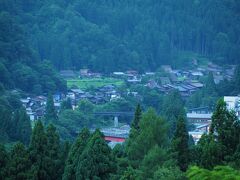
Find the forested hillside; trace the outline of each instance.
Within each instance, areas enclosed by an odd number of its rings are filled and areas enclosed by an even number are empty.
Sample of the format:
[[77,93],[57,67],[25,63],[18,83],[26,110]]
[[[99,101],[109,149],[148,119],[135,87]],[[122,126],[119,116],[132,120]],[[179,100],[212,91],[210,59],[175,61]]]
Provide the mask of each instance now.
[[211,179],[240,180],[240,175],[240,52],[240,0],[0,0],[0,180],[83,180],[87,179],[112,180],[187,180]]
[[9,1],[0,1],[0,67],[0,84],[1,88],[11,89],[15,88],[20,89],[26,92],[39,94],[44,92],[60,90],[62,91],[66,90],[66,84],[63,79],[60,78],[56,71],[53,70],[52,65],[48,62],[44,60],[39,58],[37,50],[34,48],[30,42],[29,36],[27,33],[27,28],[21,24],[21,20],[24,15],[16,14],[18,10],[14,10],[16,6]]
[[[116,70],[136,69],[139,70],[154,70],[162,64],[171,64],[175,66],[182,66],[189,62],[192,58],[199,57],[204,57],[219,63],[239,63],[239,56],[240,40],[238,35],[240,32],[240,19],[239,15],[240,7],[240,2],[237,0],[187,0],[183,1],[173,0],[124,0],[120,1],[112,0],[106,0],[102,1],[94,0],[38,0],[34,1],[24,0],[15,1],[11,0],[0,0],[0,7],[1,14],[0,18],[1,27],[1,54],[5,58],[15,59],[17,57],[26,64],[30,63],[34,65],[34,61],[28,62],[34,56],[37,60],[42,61],[46,59],[51,61],[58,70],[65,69],[78,69],[86,67],[96,71],[109,72]],[[24,66],[20,68],[14,66],[12,70],[28,68]],[[7,42],[15,41],[8,46]],[[11,62],[7,59],[7,63]]]

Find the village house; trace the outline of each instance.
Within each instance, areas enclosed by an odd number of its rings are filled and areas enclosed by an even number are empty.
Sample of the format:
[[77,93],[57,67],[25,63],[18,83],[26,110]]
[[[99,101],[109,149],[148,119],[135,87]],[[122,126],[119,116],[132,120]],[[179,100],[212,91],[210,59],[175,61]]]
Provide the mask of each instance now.
[[208,106],[206,106],[204,107],[192,108],[188,110],[188,113],[205,114],[210,114],[211,112],[211,111]]
[[158,83],[154,80],[149,80],[147,84],[143,85],[146,87],[151,88],[149,89],[159,88],[159,87]]
[[84,77],[88,76],[89,70],[90,69],[80,69],[79,72],[80,77]]
[[172,67],[169,65],[162,65],[161,68],[167,73],[171,73],[172,71]]
[[191,71],[190,78],[194,80],[199,80],[199,78],[200,78],[205,75],[200,71]]
[[157,73],[153,72],[146,72],[145,75],[148,76],[153,76]]
[[127,75],[123,72],[113,72],[113,77],[120,78],[122,78],[126,76]]
[[169,78],[170,77],[160,77],[161,86],[162,85],[171,84],[171,82]]
[[129,77],[137,76],[138,74],[138,72],[134,70],[128,70],[128,72],[127,70],[125,74]]
[[171,81],[171,82],[176,83],[180,82],[179,81],[177,75],[175,73],[171,73],[169,74]]
[[72,78],[76,77],[76,73],[75,75],[74,71],[70,70],[62,70],[61,72],[60,70],[60,75],[64,78]]
[[141,77],[134,76],[130,76],[129,78],[128,76],[127,82],[130,83],[140,83],[141,81]]
[[215,84],[219,84],[220,82],[224,80],[224,76],[222,75],[217,75],[215,74],[213,75],[214,81]]

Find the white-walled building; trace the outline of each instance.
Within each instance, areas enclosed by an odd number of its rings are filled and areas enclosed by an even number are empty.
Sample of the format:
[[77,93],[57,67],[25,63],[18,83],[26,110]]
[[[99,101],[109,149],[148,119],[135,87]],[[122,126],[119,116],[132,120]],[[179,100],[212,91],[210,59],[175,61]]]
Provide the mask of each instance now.
[[225,103],[226,101],[227,109],[231,111],[232,110],[234,110],[235,111],[238,118],[240,119],[240,96],[224,96],[224,101]]

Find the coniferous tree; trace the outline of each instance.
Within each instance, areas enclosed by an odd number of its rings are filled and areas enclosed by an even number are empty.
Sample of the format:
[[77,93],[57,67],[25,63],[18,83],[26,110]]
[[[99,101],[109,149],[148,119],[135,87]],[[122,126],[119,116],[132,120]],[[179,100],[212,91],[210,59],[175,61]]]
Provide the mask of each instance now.
[[[64,161],[64,164],[65,164],[66,161],[68,157],[69,151],[70,153],[71,143],[68,141],[64,141],[63,145],[62,146],[61,158],[63,163]],[[65,166],[66,165],[64,165],[63,170],[64,171]]]
[[46,110],[45,118],[46,124],[50,123],[51,122],[56,122],[58,117],[57,118],[57,114],[54,106],[54,102],[52,94],[49,94],[48,97],[47,101]]
[[140,104],[138,104],[135,111],[134,118],[133,122],[132,123],[131,127],[137,129],[135,130],[139,130],[139,123],[141,118],[142,112]]
[[13,148],[10,154],[9,171],[9,178],[13,180],[25,179],[29,179],[30,177],[30,172],[29,170],[31,166],[31,163],[29,159],[29,154],[25,147],[22,143],[17,143]]
[[48,160],[47,155],[48,157],[47,143],[47,139],[46,134],[44,130],[43,123],[42,125],[41,121],[37,121],[34,127],[29,148],[30,157],[31,163],[31,178],[34,179],[49,179],[50,177],[48,173]]
[[217,96],[216,85],[214,81],[214,78],[212,73],[208,73],[210,74],[207,76],[206,84],[204,88],[204,94],[210,96]]
[[135,111],[134,118],[132,122],[130,131],[128,140],[127,141],[126,148],[128,152],[128,148],[132,145],[130,144],[133,143],[134,139],[138,136],[139,132],[139,125],[141,118],[142,114],[142,110],[141,109],[140,104],[138,104]]
[[16,140],[18,140],[25,144],[26,145],[28,145],[30,141],[32,131],[30,119],[28,115],[26,113],[25,109],[22,108],[16,112],[16,116],[19,116],[15,119],[18,120],[14,123],[16,123]]
[[226,103],[222,100],[224,99],[220,99],[217,104],[216,109],[213,114],[212,119],[212,121],[210,129],[210,133],[216,137],[217,142],[221,144],[223,147],[222,152],[224,152],[225,156],[228,156],[233,154],[236,150],[240,140],[240,128],[238,120],[234,112],[230,112],[227,110]]
[[168,133],[170,137],[173,137],[173,135],[176,130],[176,123],[179,116],[183,116],[184,117],[186,113],[185,114],[184,103],[180,94],[178,91],[173,91],[168,95],[167,95],[163,103],[162,113],[166,119],[166,120],[169,124],[169,133]]
[[139,166],[144,157],[148,152],[152,148],[157,145],[160,147],[166,147],[168,143],[167,138],[167,134],[168,128],[167,130],[167,125],[164,119],[158,116],[154,110],[150,108],[146,113],[144,113],[141,119],[139,126],[140,127],[138,135],[131,138],[130,136],[129,141],[129,145],[126,150],[127,152],[128,157],[133,167],[135,168]]
[[75,142],[72,146],[69,152],[68,157],[66,161],[63,177],[62,179],[65,180],[75,180],[76,178],[77,164],[78,166],[79,161],[79,157],[80,157],[82,153],[85,148],[90,136],[90,133],[88,129],[86,128],[84,128],[80,133],[77,138]]
[[2,97],[0,97],[0,125],[1,123],[0,130],[0,141],[2,142],[6,142],[14,136],[13,125],[11,119],[12,116],[11,107],[9,103],[6,98]]
[[189,152],[188,143],[189,137],[188,132],[186,126],[185,120],[183,117],[179,117],[177,123],[176,127],[176,131],[173,138],[172,143],[172,150],[176,159],[178,165],[182,171],[186,171],[188,166],[189,160]]
[[57,132],[56,133],[56,129],[51,123],[47,128],[46,132],[47,140],[47,144],[46,148],[47,148],[48,168],[48,174],[50,175],[50,179],[55,180],[61,179],[63,167],[61,167],[65,164],[61,161],[60,152],[61,149],[59,136]]
[[7,177],[9,169],[8,171],[9,164],[8,166],[9,158],[4,146],[1,144],[0,145],[0,180],[3,180]]
[[[214,166],[222,164],[223,156],[222,147],[221,143],[219,143],[215,140],[214,136],[210,134],[211,135],[204,134],[199,141],[197,146],[198,152],[200,155],[198,161],[198,165],[207,169],[212,169]],[[197,156],[196,159],[197,161]]]
[[115,172],[116,168],[115,161],[110,148],[106,143],[103,137],[103,134],[98,130],[96,130],[90,139],[87,145],[79,159],[77,169],[77,180],[90,179],[108,179],[110,178],[110,174]]

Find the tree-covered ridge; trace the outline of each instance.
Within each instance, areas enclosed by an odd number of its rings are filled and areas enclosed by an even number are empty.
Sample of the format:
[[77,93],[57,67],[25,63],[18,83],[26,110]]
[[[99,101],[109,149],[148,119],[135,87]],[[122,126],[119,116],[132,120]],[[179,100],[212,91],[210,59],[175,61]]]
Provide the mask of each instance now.
[[[133,69],[144,70],[153,70],[157,68],[162,64],[182,65],[188,63],[191,58],[184,56],[185,52],[191,52],[205,56],[218,63],[238,63],[239,51],[240,45],[239,36],[240,28],[238,25],[240,20],[239,16],[240,4],[237,0],[230,1],[226,0],[221,1],[215,0],[188,0],[184,1],[172,0],[163,0],[159,1],[153,0],[137,0],[131,1],[127,0],[119,1],[110,0],[102,1],[89,0],[71,1],[62,0],[58,1],[38,1],[31,2],[22,0],[17,2],[2,0],[0,6],[2,11],[8,11],[9,15],[2,12],[1,21],[5,21],[6,16],[14,17],[27,34],[25,40],[30,43],[30,49],[34,49],[34,55],[41,60],[48,59],[59,69],[77,69],[87,67],[97,71],[108,72],[119,70]],[[16,43],[15,47],[19,49],[19,53],[23,51],[30,52]],[[19,36],[20,33],[17,28],[14,32],[9,32]],[[6,28],[6,22],[1,22]],[[11,53],[11,56],[16,55],[16,53]],[[9,50],[5,52],[9,54]]]
[[[20,16],[14,15],[6,11],[8,9],[1,9],[0,16],[0,74],[0,83],[7,89],[11,89],[16,88],[27,92],[39,94],[43,92],[54,91],[59,90],[64,91],[66,88],[66,82],[62,79],[59,76],[50,63],[46,61],[41,60],[36,54],[36,52],[29,41],[29,37],[26,33],[26,29],[21,24],[19,20]],[[0,7],[5,7],[1,3]],[[0,3],[4,2],[2,0]],[[5,2],[8,4],[9,2]]]

